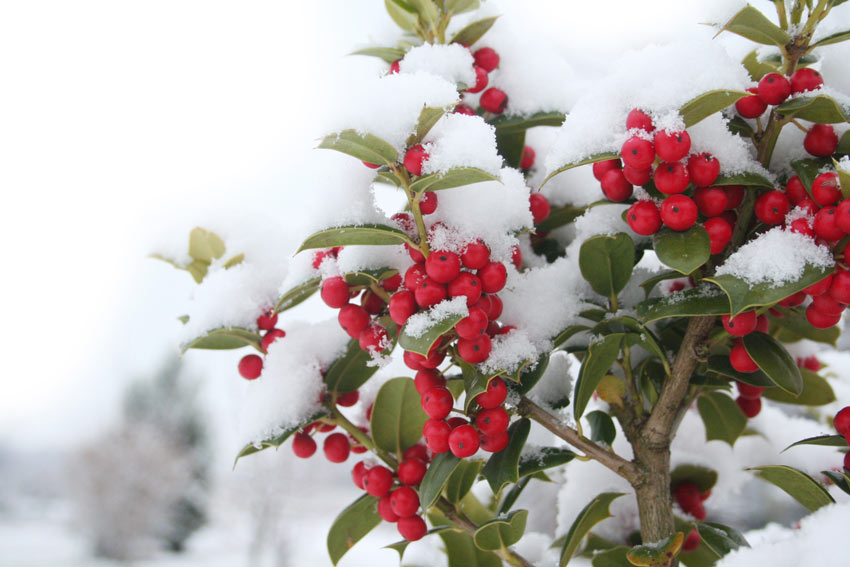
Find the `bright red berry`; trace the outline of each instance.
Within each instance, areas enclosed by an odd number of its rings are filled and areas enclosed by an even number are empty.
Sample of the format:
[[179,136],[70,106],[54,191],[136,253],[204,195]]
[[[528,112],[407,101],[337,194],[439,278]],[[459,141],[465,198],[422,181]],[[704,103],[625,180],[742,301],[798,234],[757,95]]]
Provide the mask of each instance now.
[[362,490],[364,489],[364,482],[365,476],[368,472],[369,468],[364,461],[359,461],[353,468],[351,473],[352,479],[355,485]]
[[825,329],[835,326],[840,321],[841,315],[839,314],[836,315],[823,312],[815,308],[814,304],[810,304],[806,310],[806,317],[809,324],[818,329]]
[[347,304],[349,300],[349,287],[342,277],[337,276],[323,280],[320,293],[322,299],[329,307],[336,308],[340,308]]
[[762,404],[760,397],[750,398],[739,396],[735,401],[741,410],[747,418],[752,418],[756,416],[760,413]]
[[238,370],[241,376],[247,380],[253,380],[259,377],[262,371],[263,365],[263,361],[261,357],[253,354],[250,354],[243,357],[238,364]]
[[438,197],[436,193],[432,191],[428,191],[423,194],[419,204],[420,212],[424,215],[428,215],[433,213],[436,211],[438,204]]
[[479,102],[480,106],[485,110],[493,114],[501,114],[505,109],[508,102],[508,98],[505,92],[497,88],[488,88],[481,96]]
[[475,424],[480,432],[485,435],[493,436],[507,430],[510,418],[507,412],[503,406],[499,406],[494,408],[483,409],[476,415]]
[[438,283],[446,284],[457,278],[460,272],[461,264],[459,256],[451,252],[435,250],[429,254],[425,264],[427,275]]
[[425,277],[419,284],[415,291],[414,296],[417,303],[422,309],[430,307],[446,299],[448,292],[446,286],[439,283],[429,277]]
[[477,452],[480,444],[478,432],[473,426],[466,424],[455,428],[451,432],[448,439],[451,452],[458,458],[465,458],[471,456]]
[[538,224],[546,220],[549,216],[551,209],[548,199],[541,193],[532,193],[529,198],[529,202],[534,224]]
[[502,313],[503,308],[503,304],[500,298],[495,295],[482,295],[482,298],[474,305],[471,307],[476,307],[484,310],[489,320],[493,321],[497,320]]
[[400,518],[404,518],[415,515],[419,507],[419,498],[417,492],[409,486],[403,486],[398,488],[390,493],[390,502],[393,512]]
[[817,89],[824,83],[822,76],[818,71],[810,68],[799,68],[790,77],[791,92],[796,94]]
[[426,391],[422,396],[421,401],[421,405],[426,414],[432,419],[436,419],[440,420],[448,416],[454,404],[454,400],[451,393],[447,388],[436,386]]
[[850,271],[844,270],[839,270],[831,277],[828,283],[828,292],[831,297],[837,301],[844,304],[850,303]]
[[400,71],[400,60],[396,60],[391,63],[389,71],[389,74],[398,74]]
[[522,264],[522,253],[518,246],[514,245],[511,249],[511,262],[518,271]]
[[457,351],[459,356],[465,361],[471,364],[475,364],[483,362],[488,358],[492,348],[491,339],[487,334],[480,334],[472,339],[459,338],[457,344]]
[[490,250],[482,241],[476,241],[467,245],[461,255],[461,260],[464,267],[471,270],[476,270],[481,268],[489,262]]
[[489,262],[477,272],[482,284],[482,288],[484,292],[489,294],[496,293],[502,290],[506,284],[507,274],[505,266],[500,262]]
[[278,339],[286,336],[285,330],[277,329],[272,329],[264,334],[261,340],[261,346],[263,351],[267,352],[270,345]]
[[427,447],[421,444],[417,444],[410,447],[403,452],[403,459],[408,460],[417,459],[424,463],[428,463],[430,460]]
[[404,276],[404,286],[413,293],[427,276],[424,265],[420,264],[415,264],[407,269]]
[[815,239],[815,234],[808,220],[801,218],[800,219],[796,219],[789,225],[792,232],[800,234]]
[[336,463],[344,462],[348,458],[350,451],[350,444],[347,436],[343,433],[334,433],[325,438],[323,445],[324,454],[328,461]]
[[832,125],[822,124],[813,124],[804,138],[804,148],[811,155],[819,157],[827,157],[832,155],[836,150],[838,143],[838,137]]
[[700,537],[698,532],[696,529],[692,529],[687,536],[684,541],[681,548],[683,552],[690,552],[695,550],[699,547],[700,543]]
[[428,449],[437,454],[445,453],[449,451],[448,437],[453,428],[445,421],[441,419],[430,419],[423,425],[423,436]]
[[639,136],[632,136],[621,146],[621,156],[624,164],[635,169],[644,169],[651,166],[655,158],[655,149],[652,142]]
[[645,200],[641,200],[633,204],[628,210],[626,218],[631,229],[637,234],[647,236],[656,233],[661,227],[662,223],[660,213],[658,207],[653,201]]
[[744,344],[737,344],[731,348],[729,360],[731,364],[736,371],[744,373],[751,373],[760,370],[758,366],[748,353],[743,345]]
[[840,184],[837,173],[833,172],[826,172],[819,175],[813,180],[811,188],[812,198],[818,205],[822,206],[832,205],[838,202],[841,198]]
[[600,183],[603,193],[608,200],[616,202],[622,202],[628,199],[633,194],[633,185],[625,178],[624,170],[614,169],[607,172],[603,177]]
[[507,447],[510,437],[506,430],[495,435],[491,436],[483,434],[479,436],[480,449],[488,452],[495,453],[500,451]]
[[359,391],[355,390],[356,391],[348,392],[344,393],[338,396],[336,400],[336,405],[344,407],[350,407],[356,404],[359,400]]
[[847,305],[836,300],[828,293],[813,297],[812,302],[814,309],[830,315],[840,315],[846,309]]
[[460,103],[456,106],[452,112],[456,114],[460,114],[473,116],[477,114],[474,109],[468,105]]
[[806,299],[806,294],[802,292],[799,292],[787,297],[778,303],[780,306],[791,308],[801,305]]
[[393,483],[393,474],[391,470],[383,466],[375,466],[369,469],[363,480],[364,487],[367,493],[373,496],[380,498],[388,494]]
[[528,170],[534,165],[535,161],[536,154],[533,148],[529,146],[524,146],[522,157],[520,163],[520,169],[524,170]]
[[483,392],[475,397],[475,401],[484,409],[492,409],[500,406],[505,402],[507,395],[507,388],[505,384],[499,377],[492,379],[488,384],[487,389]]
[[385,328],[379,324],[371,323],[366,329],[362,331],[358,339],[360,348],[365,351],[372,353],[376,353],[385,349],[389,345],[388,336]]
[[687,156],[690,150],[691,142],[690,137],[687,131],[671,132],[662,130],[655,133],[654,141],[655,151],[662,161],[671,162],[675,162],[682,159]]
[[704,227],[709,237],[711,254],[718,254],[722,252],[731,241],[733,230],[727,221],[720,217],[715,217],[709,219],[704,222]]
[[687,163],[691,182],[698,187],[707,187],[713,183],[717,179],[720,169],[720,164],[718,160],[709,153],[703,153],[690,156]]
[[846,436],[850,433],[850,405],[841,409],[835,416],[833,422],[835,428],[838,434]]
[[300,431],[293,436],[292,449],[294,454],[300,458],[308,458],[315,454],[317,447],[315,440],[309,435]]
[[646,113],[639,109],[634,109],[629,112],[626,121],[626,130],[636,129],[640,129],[650,133],[655,129],[651,117]]
[[371,290],[368,289],[363,291],[360,301],[362,307],[369,315],[376,315],[382,312],[386,304],[382,298]]
[[813,229],[816,235],[821,238],[828,241],[835,241],[841,239],[846,233],[838,226],[837,221],[838,219],[836,207],[823,207],[815,216],[813,224]]
[[726,211],[728,200],[726,193],[722,188],[716,187],[704,187],[695,190],[693,199],[697,205],[699,212],[707,217],[715,217]]
[[472,305],[480,299],[482,292],[482,284],[480,279],[474,274],[470,272],[461,272],[448,286],[448,291],[449,297],[453,297],[465,296],[467,300],[467,305]]
[[779,190],[771,190],[760,195],[757,199],[755,205],[755,213],[758,219],[765,224],[774,225],[780,224],[784,222],[786,216],[790,209],[790,202],[787,196]]
[[472,54],[476,65],[477,65],[484,69],[485,71],[490,72],[497,68],[500,61],[500,57],[496,51],[489,47],[484,47],[477,50]]
[[422,395],[433,387],[445,387],[446,382],[444,377],[434,370],[432,369],[423,368],[416,373],[414,380],[415,386],[419,394]]
[[419,484],[422,480],[427,470],[427,465],[421,459],[410,459],[402,462],[398,468],[398,477],[401,484],[414,486]]
[[787,99],[791,92],[791,85],[787,78],[777,73],[768,73],[761,78],[758,85],[758,95],[761,100],[769,105],[779,105]]
[[684,512],[689,514],[701,521],[705,519],[706,516],[698,486],[690,482],[679,482],[673,489],[673,495],[674,499]]
[[404,325],[409,317],[417,311],[417,307],[414,295],[411,291],[401,290],[392,295],[389,302],[389,311],[391,319],[398,325]]
[[672,195],[664,200],[660,208],[660,212],[661,220],[670,228],[677,231],[683,231],[689,229],[696,222],[697,216],[697,206],[689,197],[682,195]]
[[478,65],[473,65],[473,69],[475,74],[475,81],[474,85],[466,89],[465,92],[474,93],[480,92],[487,87],[489,80],[487,70]]
[[760,398],[765,388],[762,387],[754,386],[743,382],[737,381],[736,386],[739,393],[740,397],[745,398]]
[[592,163],[592,172],[594,177],[599,181],[601,181],[602,177],[609,171],[613,169],[621,169],[622,165],[619,159],[613,159],[609,160],[605,160]]
[[674,162],[665,162],[658,165],[654,171],[653,175],[653,179],[657,189],[661,192],[669,195],[682,193],[687,189],[689,182],[689,175],[688,170],[680,161]]
[[834,278],[833,274],[829,274],[824,278],[802,290],[803,293],[810,296],[817,296],[829,291]]
[[723,315],[721,319],[723,325],[726,331],[731,335],[739,337],[744,336],[754,331],[757,323],[757,315],[754,310],[741,313],[732,318],[730,315]]
[[269,309],[262,314],[257,318],[256,323],[259,329],[263,330],[268,331],[273,329],[277,323],[278,319],[278,315],[273,309]]
[[353,338],[359,338],[360,333],[368,326],[371,320],[369,313],[363,307],[353,304],[346,304],[340,310],[338,316],[338,321],[341,327]]
[[801,180],[798,176],[795,175],[788,179],[785,189],[786,194],[792,204],[796,205],[805,199],[809,196]]
[[486,314],[484,310],[476,307],[471,307],[468,316],[460,320],[455,326],[455,330],[460,338],[472,340],[485,331],[489,322]]
[[427,152],[421,144],[417,144],[408,149],[404,157],[403,162],[404,167],[414,176],[419,176],[422,172],[423,162],[427,160],[429,156]]
[[652,178],[652,168],[648,167],[644,169],[635,169],[627,166],[623,168],[623,178],[633,185],[642,186],[648,183]]
[[402,537],[408,541],[417,541],[426,535],[427,531],[427,526],[424,520],[419,515],[414,515],[409,517],[399,518],[397,525],[398,532]]
[[758,95],[758,88],[748,88],[747,91],[753,93],[752,95],[743,97],[736,102],[735,105],[738,114],[745,118],[756,118],[762,115],[767,110],[767,105]]
[[836,223],[839,228],[846,233],[850,233],[850,199],[845,199],[840,202],[836,209],[836,217],[837,215]]
[[390,495],[388,494],[380,498],[377,505],[377,510],[380,517],[385,521],[391,523],[396,523],[399,519],[398,515],[393,511],[391,506]]

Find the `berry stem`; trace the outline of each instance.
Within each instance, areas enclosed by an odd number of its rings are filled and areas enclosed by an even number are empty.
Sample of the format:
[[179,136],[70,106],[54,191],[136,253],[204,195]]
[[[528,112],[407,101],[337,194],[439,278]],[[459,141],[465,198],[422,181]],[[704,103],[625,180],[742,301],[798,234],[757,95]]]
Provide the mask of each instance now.
[[340,412],[336,406],[331,406],[328,409],[335,423],[341,427],[362,445],[375,454],[394,470],[399,466],[397,460],[390,454],[375,445],[372,439],[349,420]]
[[419,205],[421,195],[413,192],[410,187],[410,179],[406,170],[393,165],[393,171],[401,183],[407,197],[410,209],[416,224],[419,237],[418,249],[426,258],[429,253],[429,248],[427,235],[427,231]]

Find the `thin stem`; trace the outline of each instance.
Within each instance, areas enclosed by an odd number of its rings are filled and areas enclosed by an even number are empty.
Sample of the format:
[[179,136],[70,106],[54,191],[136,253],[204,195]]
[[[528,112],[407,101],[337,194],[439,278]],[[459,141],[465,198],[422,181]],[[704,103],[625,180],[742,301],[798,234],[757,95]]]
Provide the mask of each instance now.
[[328,408],[333,420],[356,440],[361,444],[380,458],[394,470],[398,468],[398,461],[392,455],[375,445],[372,439],[345,417],[335,406]]
[[626,344],[623,348],[623,354],[622,367],[625,377],[627,391],[633,402],[631,406],[638,419],[644,416],[645,410],[641,397],[639,396],[635,381],[632,371],[630,359],[630,347]]
[[641,473],[634,463],[626,460],[612,451],[604,448],[583,436],[576,430],[564,424],[554,416],[527,398],[522,397],[517,407],[518,413],[535,421],[577,449],[583,452],[586,457],[594,459],[631,483],[637,482],[640,478]]
[[[474,536],[479,527],[461,511],[457,510],[455,506],[443,497],[439,497],[435,505],[446,517],[470,536]],[[492,551],[503,560],[514,566],[521,567],[534,567],[534,565],[516,552],[509,548],[504,548]]]
[[776,9],[780,27],[786,30],[788,29],[788,21],[785,4],[784,0],[775,0],[774,3]]
[[419,238],[418,246],[421,253],[427,257],[429,250],[427,231],[419,205],[419,201],[422,196],[413,192],[410,187],[410,179],[406,169],[393,166],[393,171],[401,183],[407,197],[410,209],[415,221]]

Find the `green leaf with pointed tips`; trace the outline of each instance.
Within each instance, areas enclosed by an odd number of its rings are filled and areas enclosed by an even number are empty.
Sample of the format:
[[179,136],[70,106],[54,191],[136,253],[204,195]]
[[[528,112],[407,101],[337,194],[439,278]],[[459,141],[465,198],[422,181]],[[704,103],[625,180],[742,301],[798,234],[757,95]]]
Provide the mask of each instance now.
[[405,31],[413,31],[417,22],[417,15],[413,7],[404,0],[385,0],[385,7],[392,20]]
[[634,266],[635,253],[633,240],[626,233],[620,233],[613,236],[605,235],[594,236],[584,241],[580,247],[579,265],[583,278],[588,281],[595,292],[607,298],[615,296],[626,286],[631,276]]
[[440,119],[447,112],[450,107],[446,108],[438,107],[432,107],[424,106],[418,119],[416,128],[406,141],[405,146],[409,147],[420,143]]
[[332,149],[352,156],[368,163],[386,166],[393,166],[398,160],[398,153],[392,145],[378,137],[371,134],[361,134],[354,130],[344,130],[344,131],[328,135],[320,142],[318,148]]
[[465,316],[461,314],[449,314],[444,318],[433,323],[425,332],[420,335],[415,337],[408,334],[406,324],[399,338],[399,343],[405,350],[415,352],[424,356],[427,356],[431,348],[441,336],[452,329]]
[[278,448],[290,437],[300,429],[317,420],[328,415],[326,411],[322,410],[312,414],[306,421],[295,426],[283,429],[280,433],[257,444],[251,443],[245,445],[235,457],[233,465],[235,469],[236,464],[240,458],[259,452],[272,447]]
[[776,107],[776,111],[786,116],[823,124],[829,124],[842,123],[850,120],[850,110],[844,107],[834,99],[825,95],[818,95],[814,96],[802,96],[791,99]]
[[754,7],[748,5],[735,14],[723,27],[720,31],[726,30],[761,44],[783,47],[791,41],[789,34],[770,20]]
[[707,231],[702,226],[697,224],[685,231],[675,231],[664,228],[653,236],[653,246],[658,258],[662,263],[684,275],[689,275],[709,260],[711,254],[710,249],[710,241]]
[[519,115],[509,116],[501,115],[491,120],[490,124],[496,128],[498,133],[513,133],[526,130],[533,127],[544,126],[556,127],[561,125],[566,117],[563,113],[555,112],[544,112],[546,111],[525,116]]
[[804,369],[800,369],[803,382],[803,386],[802,393],[796,397],[778,388],[769,388],[763,393],[763,397],[777,402],[808,406],[820,406],[830,404],[836,400],[835,395],[828,381],[814,372]]
[[750,52],[742,61],[742,63],[753,81],[758,81],[765,75],[772,72],[777,72],[777,68],[773,65],[760,61],[758,55],[758,51],[757,49]]
[[479,460],[468,460],[464,459],[455,469],[450,476],[445,486],[444,491],[447,500],[452,503],[457,503],[462,500],[472,487],[484,463]]
[[771,380],[777,386],[792,395],[799,396],[803,388],[803,381],[801,373],[794,360],[784,347],[775,339],[768,334],[759,332],[753,332],[742,338],[747,352],[760,368]]
[[567,205],[560,207],[551,207],[550,214],[547,219],[536,225],[538,231],[550,231],[574,222],[578,217],[585,213],[587,209],[584,207],[576,207],[572,205]]
[[565,567],[578,549],[580,544],[584,537],[594,525],[611,516],[609,509],[611,503],[616,499],[625,494],[622,493],[603,493],[596,496],[579,514],[567,534],[560,556],[559,567]]
[[504,159],[506,165],[514,168],[519,169],[521,162],[525,146],[525,137],[526,133],[523,129],[519,131],[501,133],[497,131],[496,139],[498,152]]
[[377,498],[369,495],[363,495],[339,514],[331,527],[327,537],[327,547],[333,565],[337,564],[346,552],[380,523],[381,519],[377,512]]
[[315,277],[291,289],[282,295],[275,307],[275,312],[281,312],[289,309],[299,304],[307,299],[315,293],[319,288],[321,284],[321,277]]
[[535,474],[544,470],[565,464],[569,462],[575,458],[575,453],[568,449],[556,447],[540,447],[520,455],[518,470],[518,477],[523,478]]
[[837,434],[831,435],[823,435],[807,438],[794,443],[785,448],[782,452],[784,452],[793,447],[804,445],[811,445],[835,447],[848,447],[848,445],[845,437]]
[[495,16],[475,21],[469,24],[456,33],[451,39],[449,43],[460,43],[470,47],[475,44],[495,23],[499,16]]
[[210,263],[215,259],[219,258],[225,253],[225,245],[222,239],[214,233],[200,227],[196,227],[190,232],[189,241],[189,255],[195,260],[203,262]]
[[671,317],[689,317],[709,315],[720,315],[729,314],[730,310],[727,296],[720,290],[712,286],[702,285],[698,287],[674,293],[668,296],[660,298],[649,298],[637,304],[637,314],[644,324],[661,319]]
[[412,242],[408,236],[401,230],[383,225],[369,224],[330,228],[314,233],[305,240],[297,252],[309,249],[327,248],[350,245],[398,245]]
[[686,103],[679,109],[679,113],[682,117],[687,128],[691,127],[709,116],[722,110],[733,104],[742,97],[749,96],[749,93],[743,91],[721,90],[712,90],[704,93],[692,99]]
[[775,385],[771,379],[763,372],[759,370],[751,373],[741,373],[734,369],[729,361],[728,355],[714,355],[709,357],[707,372],[725,378],[729,378],[755,386],[766,388],[773,388]]
[[440,495],[449,478],[462,460],[450,453],[443,453],[436,456],[430,464],[422,481],[419,487],[419,492],[420,502],[423,510],[427,510],[436,502]]
[[811,512],[813,512],[826,505],[834,503],[834,500],[823,486],[809,475],[792,467],[779,465],[748,468],[747,470],[754,471],[758,477],[771,483],[783,490]]
[[262,352],[260,341],[261,337],[258,333],[246,329],[233,327],[224,327],[209,331],[204,335],[194,339],[184,344],[180,350],[184,353],[191,348],[200,349],[225,350],[236,349],[248,346],[252,346],[259,351]]
[[553,177],[569,169],[601,161],[616,159],[620,159],[620,154],[617,152],[604,152],[602,153],[594,154],[581,159],[577,161],[568,163],[551,172],[544,180],[541,184],[541,187],[547,183]]
[[724,186],[739,185],[747,187],[760,187],[773,189],[774,185],[769,179],[759,174],[751,172],[743,172],[732,175],[719,175],[713,185],[716,186]]
[[617,359],[624,334],[616,333],[607,336],[603,339],[590,345],[588,354],[582,364],[576,384],[574,398],[574,416],[577,421],[582,415],[592,395],[603,376],[607,374]]
[[743,432],[746,426],[747,419],[733,399],[724,393],[717,391],[710,391],[701,393],[697,400],[697,407],[706,429],[706,441],[721,440],[733,446],[735,441]]
[[365,269],[360,271],[347,273],[343,276],[345,281],[351,286],[367,286],[378,283],[397,274],[398,270],[391,268],[386,267],[375,269]]
[[384,47],[373,47],[356,50],[350,54],[352,55],[361,55],[375,57],[381,59],[387,63],[391,63],[404,57],[405,53],[403,49]]
[[482,476],[486,479],[493,493],[498,493],[505,484],[517,483],[519,476],[519,465],[521,454],[530,430],[530,423],[528,419],[523,418],[513,423],[508,429],[509,439],[507,447],[491,456],[481,472]]
[[412,192],[419,193],[426,191],[434,191],[450,189],[462,186],[488,181],[501,181],[498,177],[479,169],[467,167],[452,169],[446,172],[430,174],[419,178],[409,186]]
[[690,482],[698,486],[700,493],[705,493],[712,489],[716,483],[718,478],[718,473],[711,469],[697,465],[686,464],[677,466],[671,473],[671,485],[674,486],[681,482]]
[[848,476],[846,472],[828,471],[820,471],[840,489],[847,494],[850,495],[850,476]]
[[684,538],[684,532],[676,532],[671,535],[659,541],[635,546],[627,553],[627,558],[630,564],[639,567],[668,567],[673,564],[673,560],[678,554],[681,549]]
[[487,551],[494,551],[509,547],[519,541],[524,533],[528,514],[528,510],[518,510],[508,514],[504,519],[498,518],[487,522],[481,525],[476,531],[473,537],[476,546],[480,549]]
[[375,399],[370,420],[370,428],[374,442],[379,448],[400,456],[403,451],[417,443],[422,438],[422,427],[429,418],[421,408],[421,398],[417,391],[411,378],[400,377],[389,380],[382,385]]
[[733,551],[742,547],[750,547],[743,535],[733,528],[720,523],[710,522],[698,522],[696,526],[701,539],[701,544],[707,546],[709,550],[719,557],[722,557]]
[[[369,365],[372,359],[369,353],[361,349],[358,341],[353,339],[348,342],[345,353],[331,364],[323,378],[328,390],[340,393],[353,392],[359,388],[378,371],[378,367]],[[386,327],[389,340],[388,351],[393,350],[395,343],[395,324],[385,318],[379,320]]]
[[850,30],[846,30],[831,34],[821,39],[811,46],[815,48],[838,43],[850,40]]

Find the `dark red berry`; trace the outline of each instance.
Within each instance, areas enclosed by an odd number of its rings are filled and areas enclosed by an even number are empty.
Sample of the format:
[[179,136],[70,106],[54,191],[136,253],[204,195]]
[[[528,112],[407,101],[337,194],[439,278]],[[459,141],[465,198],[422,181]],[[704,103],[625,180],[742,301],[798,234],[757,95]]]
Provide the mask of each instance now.
[[424,463],[428,463],[430,460],[427,447],[421,444],[416,444],[407,449],[403,453],[403,459],[408,460],[417,459]]
[[647,184],[652,178],[652,168],[648,167],[644,169],[635,169],[627,166],[622,169],[624,179],[633,185],[642,186]]
[[331,308],[340,308],[347,304],[349,300],[349,287],[342,277],[337,276],[325,279],[322,283],[320,294],[324,302]]
[[832,125],[822,124],[813,124],[804,138],[804,148],[811,155],[819,157],[827,157],[832,155],[836,150],[838,143],[838,137]]
[[489,262],[484,266],[478,270],[477,274],[481,281],[483,291],[489,294],[496,293],[502,290],[506,284],[507,274],[505,266],[500,262]]
[[423,395],[432,388],[437,387],[445,387],[446,382],[445,378],[433,369],[423,368],[417,372],[414,379],[415,386],[419,394]]
[[481,434],[479,437],[480,448],[485,451],[495,453],[500,451],[507,447],[510,437],[506,430],[493,436]]
[[492,348],[491,339],[487,334],[481,334],[472,339],[459,338],[457,344],[457,351],[459,356],[465,361],[471,364],[475,364],[483,362],[488,358]]
[[836,207],[823,207],[815,216],[813,224],[813,229],[816,235],[821,238],[828,241],[835,241],[841,239],[846,233],[838,226],[837,221],[838,219]]
[[493,49],[489,47],[484,47],[477,50],[472,54],[476,65],[477,65],[484,69],[485,71],[490,72],[497,68],[499,64],[500,58],[497,52]]
[[814,304],[810,304],[806,310],[806,317],[809,324],[818,329],[824,329],[834,327],[840,320],[841,316],[840,314],[836,315],[825,313],[815,308]]
[[734,185],[736,186],[725,186],[724,190],[727,196],[727,210],[731,210],[737,208],[742,202],[746,191],[746,187]]
[[406,289],[414,293],[420,284],[427,276],[424,265],[420,264],[415,264],[407,269],[404,276],[404,285]]
[[758,95],[758,88],[748,88],[747,91],[754,94],[740,98],[735,104],[738,114],[745,118],[756,118],[762,115],[767,110],[767,105]]
[[481,433],[490,436],[496,435],[507,430],[510,418],[504,407],[500,406],[495,408],[483,409],[476,415],[475,424]]
[[518,271],[522,264],[522,253],[518,246],[514,245],[511,249],[511,262]]
[[437,454],[445,453],[449,451],[448,437],[452,429],[448,423],[441,419],[430,419],[423,425],[423,436],[428,449]]
[[520,163],[520,169],[524,170],[528,170],[534,165],[535,161],[536,154],[533,148],[529,146],[524,146],[522,157]]
[[846,304],[850,303],[850,271],[844,270],[838,270],[830,279],[828,283],[828,292],[830,296],[838,302]]
[[263,330],[268,331],[273,329],[277,323],[278,319],[278,315],[273,309],[269,309],[257,318],[256,323],[259,329]]
[[532,193],[529,198],[529,204],[534,224],[538,224],[546,220],[549,216],[551,209],[548,199],[541,193]]
[[765,224],[774,225],[780,224],[784,222],[786,216],[790,209],[790,202],[787,196],[779,190],[771,190],[760,195],[757,199],[755,205],[755,213],[758,219]]
[[800,178],[797,175],[790,177],[787,183],[785,189],[786,194],[793,205],[796,205],[805,199],[809,196]]
[[660,216],[665,225],[674,230],[679,231],[683,231],[689,229],[696,222],[697,216],[697,206],[689,197],[682,195],[672,195],[664,200],[660,208]]
[[758,85],[758,97],[768,105],[779,105],[787,99],[791,92],[791,85],[787,78],[777,73],[768,73],[761,78]]
[[480,299],[482,292],[482,286],[480,278],[470,272],[461,272],[448,286],[448,293],[451,298],[462,296],[466,297],[467,306],[471,306]]
[[654,171],[653,179],[657,189],[661,192],[669,195],[682,193],[687,189],[689,182],[689,176],[688,169],[680,162],[665,162],[658,165]]
[[400,71],[400,59],[392,62],[390,66],[389,73],[390,74],[398,74]]
[[814,309],[830,315],[840,315],[846,309],[847,305],[836,300],[828,293],[813,297],[812,302]]
[[390,495],[388,494],[380,498],[377,505],[377,510],[380,517],[385,521],[391,523],[396,523],[399,519],[398,515],[393,511],[391,506]]
[[760,413],[762,404],[760,397],[750,398],[739,396],[735,401],[741,410],[747,418],[751,418],[755,417]]
[[293,438],[292,447],[293,453],[300,458],[309,458],[317,451],[317,445],[314,439],[309,435],[301,432],[296,434]]
[[348,458],[350,451],[350,445],[348,437],[343,433],[334,433],[325,438],[323,445],[324,454],[328,461],[336,463],[344,462]]
[[687,156],[690,150],[691,142],[690,137],[687,131],[674,132],[670,132],[663,130],[656,132],[654,142],[655,151],[661,160],[667,162],[675,162],[682,159]]
[[336,401],[336,405],[344,407],[350,407],[355,405],[359,400],[359,391],[355,390],[356,391],[348,392],[344,393],[338,396]]
[[454,108],[453,113],[473,116],[477,114],[474,109],[468,105],[460,103]]
[[607,172],[600,182],[602,191],[607,199],[616,202],[622,202],[628,199],[633,194],[633,185],[625,178],[624,170],[615,169]]
[[353,468],[351,473],[352,479],[355,485],[362,490],[364,489],[364,482],[365,476],[368,472],[369,468],[364,461],[359,461]]
[[238,364],[238,370],[241,376],[247,380],[253,380],[259,377],[261,374],[263,366],[263,361],[261,357],[253,354],[250,354],[243,357]]
[[497,88],[490,88],[485,91],[482,94],[479,101],[480,106],[485,110],[493,114],[501,114],[507,106],[508,98],[505,92]]
[[818,71],[810,68],[799,68],[790,77],[791,92],[796,94],[817,89],[824,83],[822,76]]
[[621,157],[624,164],[635,169],[644,169],[650,167],[654,161],[655,157],[655,149],[652,142],[639,136],[632,136],[621,146]]
[[613,169],[621,169],[622,165],[619,159],[613,159],[609,160],[605,160],[592,163],[592,172],[594,177],[599,181],[601,181],[602,177],[609,171]]
[[626,218],[631,229],[637,234],[646,236],[654,234],[661,228],[662,224],[660,213],[658,207],[653,201],[646,200],[636,201],[629,209]]
[[739,393],[740,397],[745,398],[760,398],[764,390],[764,387],[753,386],[749,384],[743,382],[737,381],[736,386]]
[[489,383],[486,390],[475,397],[475,401],[484,409],[492,409],[500,406],[505,402],[507,395],[507,388],[505,384],[499,377],[492,379]]
[[706,187],[704,188],[699,188],[694,191],[694,199],[700,213],[707,217],[716,217],[722,213],[727,209],[728,199],[726,193],[722,188],[716,187]]
[[480,444],[478,433],[474,427],[468,424],[462,425],[452,430],[448,439],[450,449],[453,455],[459,458],[465,458],[471,456],[477,452]]
[[426,535],[427,531],[427,526],[424,520],[418,515],[398,519],[397,526],[398,532],[402,537],[408,541],[417,541]]
[[850,199],[845,199],[840,202],[836,209],[836,217],[837,215],[836,223],[839,228],[846,233],[850,233]]
[[503,308],[503,304],[500,298],[496,295],[482,295],[482,298],[474,305],[471,307],[476,307],[482,309],[486,314],[490,321],[495,321],[501,315]]
[[690,552],[696,550],[699,546],[701,540],[700,539],[699,533],[696,529],[692,529],[687,536],[684,541],[681,548],[683,552]]
[[416,513],[419,507],[419,498],[417,492],[409,486],[403,486],[398,488],[390,493],[390,501],[393,512],[400,518],[404,518],[412,516]]
[[367,493],[373,496],[380,498],[388,494],[393,483],[393,474],[391,470],[383,466],[375,466],[369,469],[363,480],[364,487]]
[[829,291],[834,279],[833,274],[829,274],[824,278],[802,290],[806,295],[813,296],[817,296]]
[[731,241],[733,230],[727,221],[721,217],[715,217],[705,220],[704,227],[709,236],[710,244],[710,254],[720,254]]
[[846,437],[850,431],[850,405],[841,409],[835,416],[833,422],[834,427],[837,433]]
[[755,329],[755,332],[768,333],[770,328],[770,324],[769,320],[766,315],[763,314],[758,316]]
[[718,160],[709,153],[703,153],[690,156],[688,160],[688,169],[691,182],[698,187],[708,187],[717,179],[720,169],[720,164]]

